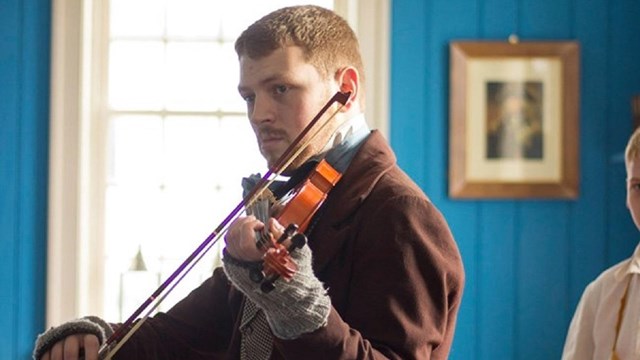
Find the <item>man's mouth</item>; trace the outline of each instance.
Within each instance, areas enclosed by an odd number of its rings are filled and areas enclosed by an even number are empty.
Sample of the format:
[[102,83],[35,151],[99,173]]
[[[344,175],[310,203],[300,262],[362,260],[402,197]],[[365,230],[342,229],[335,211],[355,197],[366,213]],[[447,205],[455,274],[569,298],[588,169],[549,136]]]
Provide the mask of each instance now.
[[269,128],[264,128],[259,131],[258,137],[260,145],[262,148],[271,146],[276,143],[285,140],[285,133],[280,130]]
[[267,143],[274,142],[282,140],[282,138],[281,137],[273,136],[267,136],[269,137],[265,137],[261,138],[261,143]]

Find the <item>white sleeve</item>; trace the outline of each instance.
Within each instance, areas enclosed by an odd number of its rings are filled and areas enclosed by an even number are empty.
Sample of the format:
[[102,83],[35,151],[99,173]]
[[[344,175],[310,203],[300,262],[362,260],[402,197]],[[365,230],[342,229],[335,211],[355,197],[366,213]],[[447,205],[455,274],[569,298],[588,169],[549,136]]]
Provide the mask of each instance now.
[[593,282],[585,290],[577,307],[570,325],[565,342],[562,356],[562,360],[583,360],[592,359],[595,351],[595,345],[593,335],[595,318],[597,303],[597,293],[594,288]]

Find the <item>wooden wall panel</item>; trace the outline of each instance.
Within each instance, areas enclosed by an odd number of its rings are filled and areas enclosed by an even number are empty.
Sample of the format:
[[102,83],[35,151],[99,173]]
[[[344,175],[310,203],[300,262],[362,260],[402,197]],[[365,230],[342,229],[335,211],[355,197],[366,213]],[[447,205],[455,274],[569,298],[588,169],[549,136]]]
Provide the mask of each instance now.
[[[435,0],[431,1],[393,1],[393,44],[402,43],[406,46],[392,48],[391,140],[402,166],[406,167],[446,216],[459,245],[464,260],[467,282],[451,359],[522,359],[559,358],[570,319],[585,286],[607,267],[629,255],[638,241],[638,234],[624,205],[624,170],[621,153],[630,131],[630,94],[640,91],[640,3],[632,0],[559,0]],[[577,40],[581,46],[580,125],[580,197],[574,200],[452,200],[447,195],[448,158],[449,41],[465,39],[489,40],[506,39],[511,34],[517,34],[521,40]],[[421,159],[406,144],[422,143],[424,154]],[[402,124],[420,132],[396,129],[396,124]],[[420,69],[407,74],[415,59]],[[395,89],[410,96],[397,96]],[[411,51],[406,45],[414,43]],[[411,122],[422,122],[419,127]]]
[[15,313],[17,302],[15,295],[15,290],[17,286],[17,230],[18,216],[16,212],[19,184],[16,174],[19,170],[18,155],[19,142],[16,135],[20,130],[18,118],[19,101],[18,90],[19,76],[18,72],[20,55],[19,51],[20,47],[18,42],[14,40],[19,37],[18,5],[9,3],[2,7],[0,14],[0,87],[0,237],[0,303],[0,348],[0,358],[5,359],[15,358],[16,350],[16,334],[14,330],[17,320]]
[[3,2],[0,8],[0,240],[0,359],[30,359],[35,337],[44,328],[47,209],[48,159],[48,130],[50,43],[50,5],[49,1],[9,0]]
[[607,178],[607,168],[608,154],[606,146],[607,140],[607,123],[606,119],[607,99],[607,55],[608,4],[606,0],[575,1],[574,29],[575,37],[580,40],[581,54],[581,88],[580,115],[581,121],[580,132],[581,196],[572,204],[569,252],[569,277],[567,325],[586,285],[598,275],[607,263],[604,257],[606,240]]

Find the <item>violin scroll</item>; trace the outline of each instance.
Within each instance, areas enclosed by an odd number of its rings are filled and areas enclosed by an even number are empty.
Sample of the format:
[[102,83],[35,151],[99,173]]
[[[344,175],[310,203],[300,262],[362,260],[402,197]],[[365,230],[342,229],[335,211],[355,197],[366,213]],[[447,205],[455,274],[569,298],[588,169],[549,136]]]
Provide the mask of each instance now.
[[266,293],[272,291],[275,287],[274,283],[281,276],[286,281],[290,281],[297,270],[297,266],[290,257],[290,253],[301,248],[307,243],[307,239],[305,235],[301,233],[297,233],[291,240],[291,245],[287,248],[281,245],[277,248],[272,248],[268,250],[264,257],[264,265],[265,271],[270,273],[263,281],[261,285],[261,290]]
[[[274,241],[271,234],[261,234],[258,241],[256,242],[256,246],[260,249],[265,251],[265,255],[263,255],[263,261],[268,253],[274,253],[274,248],[281,258],[289,254],[283,255],[285,253],[281,249],[288,251],[283,244],[286,240],[291,239],[298,230],[298,226],[294,224],[290,224],[285,230],[278,240]],[[286,261],[286,259],[281,260],[282,265],[275,268],[270,271],[268,267],[265,271],[264,265],[260,268],[253,268],[250,272],[250,277],[254,282],[259,283],[263,281],[266,276],[278,271],[278,269],[284,269],[282,274],[286,274],[287,271],[293,274],[297,268],[292,261]]]
[[[265,242],[260,242],[258,246],[262,248],[266,247],[266,251],[263,257],[263,266],[259,268],[250,269],[250,278],[257,283],[261,283],[261,290],[266,293],[272,291],[275,287],[274,282],[281,277],[286,281],[290,281],[298,269],[296,263],[290,258],[290,253],[302,247],[307,243],[307,239],[305,235],[297,232],[298,226],[291,223],[277,241],[272,241],[267,247]],[[288,242],[288,247],[284,244]]]

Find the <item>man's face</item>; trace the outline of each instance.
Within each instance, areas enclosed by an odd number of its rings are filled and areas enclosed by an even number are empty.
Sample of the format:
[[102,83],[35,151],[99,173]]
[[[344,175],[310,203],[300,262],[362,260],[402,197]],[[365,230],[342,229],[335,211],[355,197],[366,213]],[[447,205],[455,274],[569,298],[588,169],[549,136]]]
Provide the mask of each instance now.
[[[240,82],[238,87],[240,95],[246,100],[249,120],[256,135],[259,147],[270,168],[274,166],[277,160],[324,105],[338,88],[337,82],[332,79],[323,79],[315,67],[305,61],[302,50],[298,47],[291,46],[276,50],[268,56],[258,59],[253,59],[243,55],[240,59]],[[312,141],[289,168],[294,170],[310,157],[321,151],[328,137],[324,134]]]
[[633,220],[637,228],[640,229],[640,159],[637,157],[627,164],[627,206],[631,214]]

